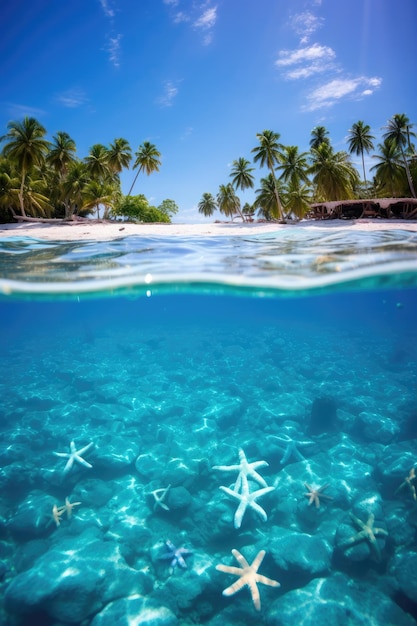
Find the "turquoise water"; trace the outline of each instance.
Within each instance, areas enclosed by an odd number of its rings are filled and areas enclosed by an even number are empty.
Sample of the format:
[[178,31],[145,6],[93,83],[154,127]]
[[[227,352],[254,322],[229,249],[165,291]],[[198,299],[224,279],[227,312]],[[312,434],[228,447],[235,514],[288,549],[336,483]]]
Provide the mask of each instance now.
[[[1,393],[0,504],[0,596],[1,624],[121,624],[294,625],[331,624],[415,624],[417,616],[416,481],[411,471],[417,464],[417,234],[408,232],[353,233],[347,230],[289,231],[256,238],[125,238],[110,242],[62,243],[20,238],[0,240],[0,378]],[[242,564],[235,549],[250,563],[265,550],[258,574],[270,580],[254,580],[253,589],[233,587]],[[81,455],[71,458],[70,442]],[[256,582],[260,597],[260,611],[256,607]]]

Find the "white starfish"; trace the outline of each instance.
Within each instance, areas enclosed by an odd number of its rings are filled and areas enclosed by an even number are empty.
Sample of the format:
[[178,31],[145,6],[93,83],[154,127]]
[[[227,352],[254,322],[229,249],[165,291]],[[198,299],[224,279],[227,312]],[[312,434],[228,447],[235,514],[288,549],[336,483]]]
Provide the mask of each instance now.
[[256,501],[259,498],[274,490],[275,488],[271,486],[251,492],[249,490],[249,486],[247,478],[245,474],[242,474],[241,479],[242,490],[240,493],[223,486],[218,487],[225,493],[231,497],[239,501],[239,505],[235,513],[234,520],[234,525],[236,529],[240,528],[243,518],[248,507],[255,511],[263,521],[267,521],[267,515],[265,511]]
[[248,477],[263,487],[267,487],[267,484],[263,477],[255,469],[262,467],[267,467],[268,463],[265,461],[257,461],[249,463],[248,462],[243,449],[239,449],[239,457],[240,461],[239,465],[223,466],[214,466],[212,469],[224,471],[239,471],[234,487],[234,492],[239,492],[242,487],[242,480],[243,476],[247,479]]
[[171,487],[169,484],[167,488],[160,488],[152,491],[149,495],[152,495],[154,499],[154,505],[153,509],[156,510],[158,506],[162,508],[167,511],[169,511],[170,510],[168,506],[164,501]]
[[273,435],[269,435],[270,439],[271,438],[277,439],[284,443],[285,447],[284,451],[283,456],[280,462],[282,466],[287,463],[292,458],[296,461],[301,461],[305,460],[305,458],[298,448],[310,446],[314,444],[314,442],[309,440],[300,440],[292,439],[288,434],[284,434],[280,436]]
[[92,442],[78,451],[77,449],[76,451],[75,444],[72,440],[70,443],[70,453],[53,452],[54,455],[60,457],[69,459],[68,460],[63,471],[64,474],[66,474],[73,468],[74,461],[87,468],[92,468],[93,466],[81,457],[95,444]]

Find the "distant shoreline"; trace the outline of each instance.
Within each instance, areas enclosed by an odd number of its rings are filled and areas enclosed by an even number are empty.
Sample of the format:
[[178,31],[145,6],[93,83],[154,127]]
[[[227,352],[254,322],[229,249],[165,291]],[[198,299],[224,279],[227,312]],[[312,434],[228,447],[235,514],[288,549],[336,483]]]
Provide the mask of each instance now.
[[29,237],[39,239],[61,241],[94,240],[109,240],[129,236],[163,237],[178,236],[247,236],[271,233],[290,228],[297,229],[318,229],[322,228],[333,230],[338,228],[343,229],[367,231],[384,230],[404,230],[417,232],[417,220],[377,219],[361,219],[343,220],[336,219],[332,220],[304,220],[287,224],[281,224],[273,222],[232,223],[220,222],[192,224],[162,224],[158,223],[140,224],[113,222],[76,222],[69,224],[16,223],[0,224],[0,238],[21,237]]

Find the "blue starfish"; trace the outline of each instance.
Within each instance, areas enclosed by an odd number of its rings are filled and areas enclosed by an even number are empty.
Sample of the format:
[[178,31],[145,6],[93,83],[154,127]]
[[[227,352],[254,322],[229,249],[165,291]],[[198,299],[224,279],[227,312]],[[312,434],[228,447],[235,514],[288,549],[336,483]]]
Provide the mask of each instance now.
[[192,555],[193,553],[184,547],[178,548],[169,540],[165,540],[165,545],[168,551],[164,554],[159,556],[158,559],[163,560],[170,560],[170,565],[171,573],[177,566],[184,569],[188,567],[185,561],[185,557]]

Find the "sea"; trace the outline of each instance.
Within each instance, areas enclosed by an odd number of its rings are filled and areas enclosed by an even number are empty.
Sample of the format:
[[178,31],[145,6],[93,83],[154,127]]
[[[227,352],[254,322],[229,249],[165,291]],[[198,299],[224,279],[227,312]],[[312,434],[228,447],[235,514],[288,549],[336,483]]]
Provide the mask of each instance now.
[[362,231],[344,227],[304,229],[289,226],[279,231],[255,236],[122,237],[108,241],[48,241],[19,236],[0,239],[0,624],[7,626],[109,626],[247,626],[311,626],[321,624],[348,626],[410,626],[417,623],[417,233],[406,229]]

